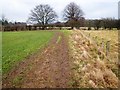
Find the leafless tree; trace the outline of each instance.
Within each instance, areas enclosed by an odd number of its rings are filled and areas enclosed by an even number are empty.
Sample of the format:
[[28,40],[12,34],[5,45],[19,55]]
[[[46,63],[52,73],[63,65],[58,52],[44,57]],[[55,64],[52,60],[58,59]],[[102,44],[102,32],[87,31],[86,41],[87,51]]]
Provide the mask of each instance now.
[[1,22],[2,20],[2,25],[8,25],[8,21],[4,14],[2,16]]
[[48,24],[54,21],[57,16],[55,11],[47,4],[44,5],[40,4],[41,5],[37,5],[32,11],[31,9],[31,13],[29,19],[30,21],[35,22],[39,24],[44,25]]
[[83,12],[79,6],[73,2],[72,2],[66,6],[64,10],[64,16],[63,14],[65,21],[66,19],[72,28],[72,30],[75,25],[76,27],[76,24],[79,25],[79,20],[83,17],[84,13]]

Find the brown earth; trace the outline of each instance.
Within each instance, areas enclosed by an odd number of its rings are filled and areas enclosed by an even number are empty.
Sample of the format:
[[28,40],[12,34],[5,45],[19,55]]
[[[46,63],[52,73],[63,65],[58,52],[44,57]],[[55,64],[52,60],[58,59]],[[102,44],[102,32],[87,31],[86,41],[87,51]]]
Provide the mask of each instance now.
[[35,54],[32,55],[25,60],[24,60],[15,66],[11,72],[7,75],[3,77],[3,88],[15,87],[28,88],[66,88],[70,87],[69,83],[70,83],[71,74],[71,70],[69,58],[68,47],[68,43],[67,39],[62,32],[57,32],[54,36],[52,40],[50,42],[44,49],[40,51]]

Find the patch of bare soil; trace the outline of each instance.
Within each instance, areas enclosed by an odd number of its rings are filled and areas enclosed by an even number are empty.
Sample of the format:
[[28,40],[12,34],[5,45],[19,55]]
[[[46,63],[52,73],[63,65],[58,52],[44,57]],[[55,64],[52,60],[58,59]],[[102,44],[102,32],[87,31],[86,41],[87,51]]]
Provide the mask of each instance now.
[[15,87],[28,88],[65,88],[70,87],[69,84],[70,78],[71,76],[70,71],[71,73],[70,64],[68,50],[68,42],[66,38],[62,32],[57,32],[54,37],[51,41],[48,46],[47,46],[41,51],[33,55],[32,55],[28,58],[22,62],[17,65],[16,66],[6,77],[3,77],[3,88]]

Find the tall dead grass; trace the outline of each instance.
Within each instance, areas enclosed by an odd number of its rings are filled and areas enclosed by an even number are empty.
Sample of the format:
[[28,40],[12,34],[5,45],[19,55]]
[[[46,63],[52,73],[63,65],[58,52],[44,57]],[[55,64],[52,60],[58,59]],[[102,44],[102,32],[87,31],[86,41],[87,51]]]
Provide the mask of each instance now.
[[81,31],[75,30],[74,30],[70,36],[70,44],[72,59],[74,63],[73,69],[74,73],[74,75],[73,80],[74,80],[76,85],[74,85],[74,87],[89,88],[109,88],[107,87],[113,88],[117,88],[118,86],[118,77],[113,72],[109,66],[108,68],[108,63],[109,63],[107,59],[101,49],[95,45],[95,43],[90,39],[84,35]]

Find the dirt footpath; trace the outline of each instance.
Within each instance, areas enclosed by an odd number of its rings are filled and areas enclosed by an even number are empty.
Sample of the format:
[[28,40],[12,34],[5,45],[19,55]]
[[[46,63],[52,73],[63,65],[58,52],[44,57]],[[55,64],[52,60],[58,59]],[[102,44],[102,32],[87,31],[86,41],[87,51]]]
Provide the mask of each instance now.
[[69,57],[68,50],[68,42],[66,38],[62,32],[57,32],[53,39],[51,41],[48,46],[41,51],[34,55],[32,55],[23,62],[18,65],[11,71],[7,77],[3,79],[3,87],[14,87],[31,88],[64,88],[70,87],[69,84],[71,76],[70,74],[71,72]]

